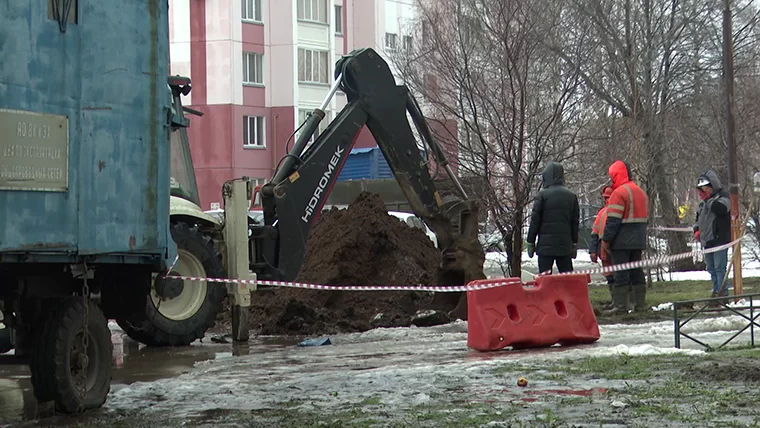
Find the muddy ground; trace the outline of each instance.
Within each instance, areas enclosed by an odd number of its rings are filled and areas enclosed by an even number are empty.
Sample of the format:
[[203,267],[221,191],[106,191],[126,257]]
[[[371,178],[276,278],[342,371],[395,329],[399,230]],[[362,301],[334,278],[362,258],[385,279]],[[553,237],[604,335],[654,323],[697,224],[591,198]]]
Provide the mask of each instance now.
[[[596,344],[577,347],[483,353],[467,350],[465,322],[429,328],[378,329],[362,333],[332,336],[333,346],[298,348],[293,343],[252,341],[245,349],[227,344],[206,344],[190,347],[210,355],[170,377],[142,382],[115,383],[104,409],[79,417],[56,417],[18,426],[141,427],[201,426],[206,427],[527,427],[726,427],[753,426],[760,417],[760,399],[755,392],[760,384],[760,351],[749,349],[703,352],[696,345],[680,351],[673,349],[669,323],[602,326],[602,339]],[[706,320],[694,325],[689,332],[711,343],[725,339],[741,322],[730,317],[720,321]],[[169,363],[146,348],[136,352],[157,367]],[[523,376],[529,384],[521,388],[516,383]]]
[[[378,194],[364,192],[346,209],[333,209],[323,213],[310,232],[304,263],[297,281],[309,283],[337,285],[436,285],[441,254],[421,229],[413,228],[387,213],[384,203]],[[276,290],[263,290],[255,294],[250,311],[250,326],[253,334],[276,335],[306,335],[363,331],[378,327],[394,327],[415,325],[427,325],[451,321],[446,314],[454,308],[446,302],[434,301],[431,293],[409,292],[356,292],[352,293],[280,288]],[[217,331],[229,331],[230,316],[227,304],[217,322]],[[442,311],[426,317],[414,316],[428,314],[432,309]]]

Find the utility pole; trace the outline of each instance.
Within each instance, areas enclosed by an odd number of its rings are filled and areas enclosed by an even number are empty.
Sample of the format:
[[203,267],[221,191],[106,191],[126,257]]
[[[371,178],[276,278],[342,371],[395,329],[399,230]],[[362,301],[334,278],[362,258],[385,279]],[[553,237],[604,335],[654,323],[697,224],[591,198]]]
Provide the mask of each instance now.
[[[727,132],[726,139],[728,151],[728,167],[732,240],[738,239],[741,233],[739,195],[739,185],[737,173],[734,112],[734,98],[733,89],[734,81],[733,58],[732,19],[730,4],[730,0],[724,0],[723,21],[723,69],[726,103],[726,128]],[[743,291],[741,263],[741,242],[735,244],[733,255],[734,285],[734,295],[741,295]]]

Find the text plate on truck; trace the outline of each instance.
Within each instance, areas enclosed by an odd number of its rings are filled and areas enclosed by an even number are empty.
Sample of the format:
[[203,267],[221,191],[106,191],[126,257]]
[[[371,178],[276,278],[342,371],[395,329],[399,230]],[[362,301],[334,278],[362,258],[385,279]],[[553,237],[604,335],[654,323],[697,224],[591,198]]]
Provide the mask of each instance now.
[[52,191],[65,192],[68,187],[68,120],[66,116],[14,110],[0,109],[0,190]]

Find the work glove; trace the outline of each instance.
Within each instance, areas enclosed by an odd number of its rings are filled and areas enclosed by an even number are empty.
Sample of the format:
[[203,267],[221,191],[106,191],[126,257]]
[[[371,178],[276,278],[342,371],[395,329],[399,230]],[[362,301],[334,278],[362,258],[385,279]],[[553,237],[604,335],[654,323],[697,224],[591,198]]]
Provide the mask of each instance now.
[[696,242],[700,242],[700,231],[698,230],[697,229],[694,233],[694,238]]
[[572,255],[571,253],[572,259],[576,259],[577,257],[577,252],[578,248],[577,244],[573,244],[572,247]]
[[535,254],[535,245],[531,243],[527,243],[526,246],[527,253],[529,258],[533,258],[533,257]]
[[608,241],[601,241],[600,244],[600,253],[603,255],[609,255],[611,254],[609,246],[610,245]]
[[598,257],[597,253],[590,253],[591,262],[595,264],[598,263]]

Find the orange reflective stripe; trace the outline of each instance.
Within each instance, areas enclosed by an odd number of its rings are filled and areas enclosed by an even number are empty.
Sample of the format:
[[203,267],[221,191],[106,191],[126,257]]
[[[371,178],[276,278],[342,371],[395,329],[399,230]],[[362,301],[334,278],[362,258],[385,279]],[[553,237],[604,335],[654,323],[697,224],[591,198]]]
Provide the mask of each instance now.
[[626,189],[626,190],[628,194],[628,214],[625,219],[630,219],[634,217],[634,197],[633,192],[631,188],[628,183],[627,183],[622,186]]

